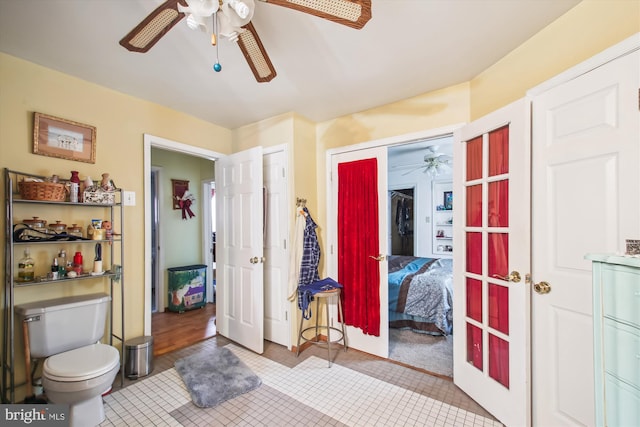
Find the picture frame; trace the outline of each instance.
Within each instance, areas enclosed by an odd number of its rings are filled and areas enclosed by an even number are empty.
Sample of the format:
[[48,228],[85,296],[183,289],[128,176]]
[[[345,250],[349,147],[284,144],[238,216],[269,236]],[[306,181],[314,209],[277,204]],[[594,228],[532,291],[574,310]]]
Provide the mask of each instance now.
[[184,195],[184,194],[189,188],[189,181],[185,180],[171,179],[172,183],[172,196],[173,210],[177,210],[181,209],[180,201]]
[[453,208],[453,192],[451,191],[445,191],[444,194],[444,209],[447,210],[452,210]]
[[96,155],[96,127],[69,120],[35,112],[34,117],[33,140],[33,154],[89,163],[95,163]]

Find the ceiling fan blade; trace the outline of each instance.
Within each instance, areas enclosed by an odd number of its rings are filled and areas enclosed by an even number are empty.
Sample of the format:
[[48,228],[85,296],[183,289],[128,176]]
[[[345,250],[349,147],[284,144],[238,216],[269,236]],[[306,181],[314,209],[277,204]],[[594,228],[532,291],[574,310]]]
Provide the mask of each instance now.
[[262,0],[266,2],[285,7],[322,18],[357,29],[361,29],[371,18],[371,0]]
[[276,72],[253,25],[250,22],[243,27],[246,31],[241,32],[238,39],[238,44],[254,75],[258,82],[269,82],[276,76]]
[[168,0],[158,7],[122,39],[118,42],[129,51],[145,53],[158,42],[170,29],[182,19],[186,15],[178,11],[178,3],[184,6],[188,5],[182,0]]
[[420,166],[413,168],[402,174],[401,176],[405,176],[410,174],[414,172],[423,168],[425,168],[425,166]]

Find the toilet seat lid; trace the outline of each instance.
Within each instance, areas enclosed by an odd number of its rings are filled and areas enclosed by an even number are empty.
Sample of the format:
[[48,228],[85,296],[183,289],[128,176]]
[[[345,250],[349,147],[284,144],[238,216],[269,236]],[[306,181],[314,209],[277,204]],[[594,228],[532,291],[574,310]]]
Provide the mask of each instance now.
[[118,350],[111,346],[99,343],[56,354],[46,359],[43,366],[43,374],[49,379],[62,382],[81,381],[97,377],[106,373],[119,366],[119,354]]

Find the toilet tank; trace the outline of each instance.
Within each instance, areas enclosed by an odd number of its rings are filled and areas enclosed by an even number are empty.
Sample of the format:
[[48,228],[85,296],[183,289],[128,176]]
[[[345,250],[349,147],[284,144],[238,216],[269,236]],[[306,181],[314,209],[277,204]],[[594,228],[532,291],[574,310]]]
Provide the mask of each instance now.
[[19,323],[27,319],[31,357],[36,358],[48,357],[52,355],[98,342],[104,334],[106,318],[111,297],[103,293],[78,296],[66,297],[17,305],[15,308]]

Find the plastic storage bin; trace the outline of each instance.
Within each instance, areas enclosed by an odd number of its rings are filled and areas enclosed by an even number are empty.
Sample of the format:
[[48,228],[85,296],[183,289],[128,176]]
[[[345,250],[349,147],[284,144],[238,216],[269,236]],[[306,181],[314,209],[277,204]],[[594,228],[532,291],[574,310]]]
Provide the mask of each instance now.
[[153,369],[153,336],[144,336],[125,341],[125,375],[129,378],[133,379],[149,375]]
[[190,265],[187,266],[168,268],[168,308],[170,311],[181,312],[192,309],[203,307],[206,303],[206,265]]

